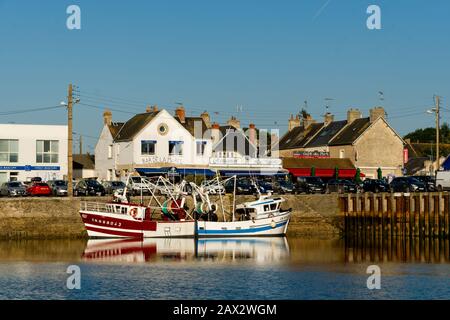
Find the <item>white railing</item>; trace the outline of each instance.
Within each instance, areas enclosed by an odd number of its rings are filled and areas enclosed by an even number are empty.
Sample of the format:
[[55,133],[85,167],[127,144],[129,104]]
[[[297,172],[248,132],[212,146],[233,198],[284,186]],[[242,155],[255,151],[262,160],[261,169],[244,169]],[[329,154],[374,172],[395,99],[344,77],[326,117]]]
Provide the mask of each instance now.
[[236,166],[257,167],[282,168],[282,160],[278,158],[225,158],[215,157],[210,159],[210,163],[209,161],[210,166]]
[[85,211],[102,212],[109,213],[107,212],[112,212],[113,208],[113,205],[99,202],[93,202],[81,201],[80,205],[81,211]]

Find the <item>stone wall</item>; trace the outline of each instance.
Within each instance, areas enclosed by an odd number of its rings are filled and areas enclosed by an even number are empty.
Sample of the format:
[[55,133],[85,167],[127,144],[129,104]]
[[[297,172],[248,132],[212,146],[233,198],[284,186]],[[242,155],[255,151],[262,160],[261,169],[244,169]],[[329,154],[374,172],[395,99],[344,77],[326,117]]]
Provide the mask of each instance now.
[[[44,239],[85,238],[86,234],[78,212],[82,198],[75,198],[71,200],[67,198],[24,198],[10,199],[2,198],[0,202],[0,239]],[[289,235],[295,235],[321,237],[335,236],[339,234],[343,221],[338,215],[338,195],[286,195],[283,208],[293,208],[293,214],[289,228]],[[237,203],[244,201],[255,200],[253,196],[238,196]],[[224,205],[232,206],[231,196],[224,196]],[[219,203],[218,197],[212,201]],[[189,208],[193,208],[192,203],[188,203]],[[219,217],[223,214],[218,211]],[[94,198],[88,201],[96,201]]]

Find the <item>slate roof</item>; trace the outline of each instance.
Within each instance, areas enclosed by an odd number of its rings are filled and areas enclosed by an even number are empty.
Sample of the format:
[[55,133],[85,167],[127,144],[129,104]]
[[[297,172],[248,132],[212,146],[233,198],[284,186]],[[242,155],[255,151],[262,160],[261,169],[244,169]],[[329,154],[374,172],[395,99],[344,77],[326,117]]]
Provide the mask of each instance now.
[[74,154],[73,157],[73,168],[76,169],[95,169],[95,157],[94,155],[86,154]]
[[298,148],[302,147],[323,127],[323,123],[312,123],[305,131],[303,126],[297,127],[293,129],[287,133],[280,139],[279,146],[279,150],[284,150]]
[[344,121],[336,121],[332,122],[327,126],[323,126],[322,128],[312,140],[305,145],[306,148],[315,147],[328,146],[329,143],[332,138],[343,128],[347,125],[347,120],[342,120]]
[[117,134],[123,126],[125,124],[122,122],[112,122],[108,127],[113,138],[115,138]]
[[200,123],[201,125],[201,133],[202,137],[195,137],[197,138],[201,138],[203,137],[205,132],[208,130],[207,126],[202,117],[185,117],[185,121],[186,122],[182,123],[179,118],[175,116],[175,119],[180,122],[181,126],[182,125],[193,137],[195,133],[195,126],[196,122]]
[[415,158],[410,158],[408,162],[405,165],[405,167],[407,175],[413,175],[419,171],[425,168],[425,161],[429,160],[429,158],[425,157],[417,157]]
[[363,134],[363,133],[370,125],[370,118],[361,118],[355,120],[345,128],[337,135],[330,141],[329,145],[331,146],[346,145],[350,145]]
[[156,112],[151,112],[138,114],[134,116],[123,125],[114,138],[116,142],[131,141],[134,137],[137,134],[160,112],[158,111]]

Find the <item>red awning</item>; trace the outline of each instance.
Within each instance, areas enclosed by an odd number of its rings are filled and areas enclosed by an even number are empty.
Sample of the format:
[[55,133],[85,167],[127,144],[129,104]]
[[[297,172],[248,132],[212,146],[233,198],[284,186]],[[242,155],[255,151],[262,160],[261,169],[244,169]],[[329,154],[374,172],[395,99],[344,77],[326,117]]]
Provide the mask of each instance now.
[[[306,177],[311,176],[311,168],[288,168],[287,170],[293,175],[297,177]],[[335,174],[335,169],[315,169],[315,176],[323,178],[333,178]],[[356,175],[356,169],[339,169],[339,178],[354,178]],[[365,177],[366,176],[362,173],[361,172],[361,177]]]

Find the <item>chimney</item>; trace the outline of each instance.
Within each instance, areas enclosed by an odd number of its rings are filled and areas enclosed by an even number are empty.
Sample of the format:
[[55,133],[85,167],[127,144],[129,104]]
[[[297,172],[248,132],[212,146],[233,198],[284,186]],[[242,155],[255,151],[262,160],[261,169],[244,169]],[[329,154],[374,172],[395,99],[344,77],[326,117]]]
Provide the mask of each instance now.
[[213,144],[217,143],[220,139],[220,125],[217,123],[213,123],[211,129],[211,136]]
[[302,122],[305,130],[306,129],[312,124],[317,122],[312,118],[312,116],[308,114],[307,116],[302,119]]
[[327,112],[324,117],[324,125],[327,126],[334,121],[334,115],[328,112]]
[[375,122],[378,118],[385,118],[386,114],[384,108],[382,107],[376,107],[370,110],[370,121],[371,123]]
[[228,121],[227,123],[229,126],[233,126],[234,128],[239,129],[240,127],[240,122],[236,117],[232,116]]
[[112,123],[112,113],[109,109],[105,109],[104,114],[103,112],[104,124],[107,125],[111,125]]
[[356,109],[350,108],[347,113],[347,124],[351,124],[354,120],[360,119],[362,115],[359,109]]
[[211,125],[209,113],[206,111],[204,111],[201,115],[201,117],[205,123],[207,128],[211,128]]
[[185,109],[182,105],[178,107],[175,112],[176,114],[176,115],[180,121],[180,122],[184,124],[185,122]]
[[249,139],[250,142],[256,146],[257,140],[256,142],[257,137],[256,132],[256,127],[253,123],[249,125],[248,135]]
[[300,126],[300,120],[299,115],[296,115],[295,119],[292,113],[288,123],[288,131],[290,131],[295,128]]
[[155,106],[147,106],[146,111],[146,113],[150,113],[157,112],[158,110],[158,109],[157,105],[153,105]]

